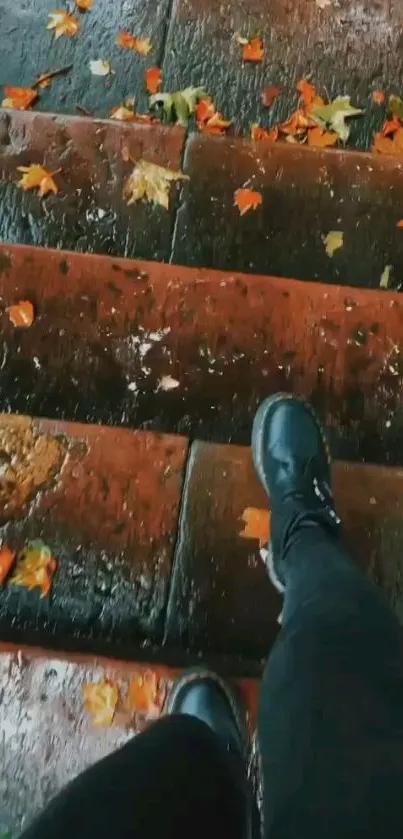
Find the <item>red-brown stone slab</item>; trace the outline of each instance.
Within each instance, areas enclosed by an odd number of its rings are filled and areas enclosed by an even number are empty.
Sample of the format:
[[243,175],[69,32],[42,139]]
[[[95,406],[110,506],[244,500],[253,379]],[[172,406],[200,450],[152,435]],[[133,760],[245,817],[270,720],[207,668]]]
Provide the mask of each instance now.
[[[190,456],[167,617],[165,644],[167,648],[185,648],[191,653],[203,656],[220,656],[231,661],[232,668],[241,663],[245,673],[247,665],[251,672],[265,659],[278,630],[277,618],[280,610],[280,600],[268,581],[259,553],[259,541],[240,536],[245,527],[242,517],[246,507],[265,508],[267,501],[253,471],[249,449],[232,446],[215,446],[198,442],[193,444]],[[403,619],[403,605],[400,580],[402,571],[403,541],[403,470],[337,462],[334,468],[336,502],[345,527],[346,540],[354,558],[384,587],[399,617]]]
[[[353,286],[378,288],[385,265],[391,265],[390,286],[399,289],[403,260],[403,232],[396,226],[402,215],[403,195],[403,164],[401,159],[357,152],[345,152],[332,149],[315,149],[283,143],[260,142],[199,134],[189,137],[184,165],[190,178],[184,190],[184,198],[178,214],[173,247],[173,261],[189,265],[204,265],[229,270],[241,270],[251,273],[264,273]],[[262,205],[242,216],[234,203],[234,192],[243,186],[261,192]],[[334,229],[344,234],[343,246],[330,258],[325,251],[324,237]]]
[[[403,331],[402,295],[381,290],[370,291],[233,273],[23,247],[0,246],[0,402],[4,411],[181,433],[216,441],[249,443],[252,420],[257,404],[268,394],[279,390],[298,391],[313,401],[331,433],[333,455],[350,459],[403,463],[403,425],[401,344]],[[29,299],[35,306],[35,321],[28,330],[14,328],[5,309],[20,299]],[[162,384],[168,375],[176,386],[164,391]]]
[[[139,732],[150,720],[150,716],[128,711],[126,701],[129,682],[140,674],[155,675],[158,687],[167,691],[178,671],[164,667],[80,656],[72,656],[39,650],[1,645],[0,658],[1,705],[2,736],[0,740],[0,762],[2,769],[0,784],[0,831],[18,834],[63,786],[87,767],[124,744]],[[83,708],[82,684],[102,681],[106,678],[115,683],[120,693],[117,708],[111,727],[95,727],[89,713]],[[238,679],[237,683],[242,693],[249,716],[252,733],[255,725],[258,683],[255,679]]]
[[[0,631],[2,640],[21,641],[74,648],[113,649],[117,655],[133,655],[144,643],[156,643],[161,639],[174,548],[188,441],[180,437],[160,436],[114,429],[2,415],[0,426],[2,463],[12,462],[14,473],[2,472],[1,538],[13,550],[20,550],[27,541],[40,538],[49,546],[58,563],[50,594],[40,600],[38,588],[31,591],[7,582],[0,588]],[[22,492],[32,474],[37,474],[42,462],[35,454],[38,439],[42,444],[42,456],[49,464],[48,474],[41,474],[41,482],[31,480],[29,493]],[[60,449],[57,459],[52,449],[56,444]],[[15,503],[7,506],[8,492]]]
[[[81,251],[96,252],[161,259],[168,259],[175,204],[175,185],[171,191],[170,210],[143,201],[129,207],[123,197],[123,185],[133,169],[133,162],[143,157],[148,161],[175,169],[180,168],[183,131],[179,128],[170,129],[157,125],[152,126],[30,112],[0,110],[0,240],[9,242],[42,245]],[[24,193],[16,185],[22,174],[17,172],[17,166],[27,166],[33,163],[43,164],[51,173],[61,169],[55,177],[60,193],[40,199],[36,190]]]
[[[321,9],[315,0],[249,0],[247,4],[241,0],[201,0],[175,0],[164,57],[164,85],[167,90],[203,84],[227,119],[233,119],[237,129],[249,130],[251,122],[259,120],[266,126],[284,120],[297,105],[296,81],[309,76],[326,98],[349,94],[354,104],[365,109],[365,117],[355,121],[350,144],[369,148],[374,130],[383,121],[385,109],[372,103],[371,90],[382,89],[387,98],[390,92],[402,93],[402,39],[403,10],[401,4],[388,1],[353,3],[348,0],[340,0]],[[241,48],[234,37],[238,32],[249,37],[257,32],[261,34],[264,46],[264,58],[261,64],[242,63]],[[261,104],[261,90],[274,83],[281,91],[269,113]]]

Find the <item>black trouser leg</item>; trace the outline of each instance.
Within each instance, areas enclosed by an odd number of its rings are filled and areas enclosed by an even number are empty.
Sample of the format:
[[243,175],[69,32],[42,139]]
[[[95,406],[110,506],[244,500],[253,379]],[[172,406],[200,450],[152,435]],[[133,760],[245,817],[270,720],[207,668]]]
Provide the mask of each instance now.
[[190,716],[178,715],[161,719],[125,746],[87,770],[64,789],[23,835],[24,839],[185,839],[219,837],[223,839],[245,839],[248,806],[243,764],[240,757],[229,753],[215,734],[202,722]]
[[339,542],[318,523],[295,530],[287,542],[287,581],[282,630],[268,661],[262,684],[259,715],[259,733],[265,792],[265,836],[275,839],[363,839],[401,834],[403,830],[403,633],[381,591],[350,562]]

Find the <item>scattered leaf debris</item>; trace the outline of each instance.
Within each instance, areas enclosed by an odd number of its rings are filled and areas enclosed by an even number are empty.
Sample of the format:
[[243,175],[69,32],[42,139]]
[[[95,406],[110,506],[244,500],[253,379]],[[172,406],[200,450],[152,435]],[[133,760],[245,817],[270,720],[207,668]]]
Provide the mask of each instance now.
[[58,188],[53,179],[54,175],[61,171],[60,169],[50,174],[41,164],[31,164],[28,166],[21,166],[17,167],[17,171],[23,173],[21,179],[17,184],[17,186],[25,191],[37,188],[39,189],[39,196],[43,197],[50,192],[57,194],[58,192]]
[[30,327],[34,321],[34,308],[31,302],[27,300],[23,300],[6,308],[6,311],[12,324],[16,327]]
[[381,275],[379,286],[381,288],[385,289],[385,290],[389,288],[390,276],[393,265],[386,265]]
[[169,192],[171,183],[178,180],[189,180],[189,177],[180,171],[176,171],[168,169],[142,159],[140,159],[136,164],[124,187],[124,196],[128,204],[133,204],[142,199],[158,204],[168,210],[169,206]]
[[29,590],[39,587],[41,591],[40,597],[43,598],[49,593],[53,577],[57,567],[57,563],[50,549],[41,539],[29,541],[24,547],[19,555],[15,571],[9,582],[11,584],[24,586]]
[[242,519],[245,525],[243,530],[238,534],[245,539],[254,539],[259,541],[259,547],[267,546],[270,538],[270,512],[266,509],[248,507],[243,510]]
[[112,724],[119,696],[118,689],[115,683],[110,680],[104,679],[97,683],[84,683],[82,689],[84,700],[84,707],[92,715],[92,721],[95,726],[109,726]]
[[89,62],[90,70],[91,74],[97,76],[108,76],[111,72],[111,66],[109,61],[102,59],[98,59],[96,60],[92,60]]
[[37,91],[31,88],[4,86],[4,91],[5,97],[2,102],[2,108],[12,108],[20,110],[26,110],[32,106],[38,97]]
[[237,206],[240,214],[242,216],[247,213],[250,209],[256,210],[262,203],[262,196],[260,192],[247,188],[238,188],[234,194],[234,206]]
[[157,93],[160,87],[162,80],[162,74],[161,70],[157,67],[149,67],[145,72],[145,84],[147,92],[152,95]]
[[135,111],[135,102],[134,98],[127,98],[121,105],[113,107],[110,112],[110,118],[119,121],[126,121],[147,124],[155,123],[159,121],[155,116],[148,114],[140,114]]
[[147,719],[155,719],[159,717],[161,713],[165,699],[166,687],[163,682],[159,679],[154,671],[150,670],[146,670],[134,675],[129,684],[126,700],[126,706],[130,711],[144,715]]
[[8,575],[15,560],[16,552],[11,550],[4,542],[0,549],[0,586],[4,583]]
[[251,125],[251,138],[254,140],[268,140],[274,142],[278,140],[279,134],[279,130],[277,126],[271,129],[266,130],[260,127],[256,122]]
[[198,100],[207,97],[204,89],[200,87],[189,87],[182,90],[174,92],[160,92],[150,97],[150,107],[162,107],[168,123],[178,123],[187,128],[190,115],[194,113]]
[[343,245],[344,235],[343,231],[333,230],[328,233],[323,239],[324,244],[327,255],[332,258],[336,250],[340,249]]
[[147,56],[152,48],[152,43],[150,37],[140,37],[124,31],[120,31],[117,40],[118,45],[124,48],[130,49],[143,56]]
[[280,90],[276,85],[272,85],[263,89],[261,96],[262,104],[265,108],[270,108],[279,94]]
[[57,9],[49,14],[49,21],[46,29],[54,31],[54,39],[56,40],[63,35],[71,37],[76,35],[80,28],[80,22],[71,14],[61,9]]
[[231,121],[223,119],[222,114],[218,111],[216,111],[215,105],[210,97],[202,97],[198,102],[195,109],[196,122],[198,129],[202,132],[213,134],[224,134],[231,125]]

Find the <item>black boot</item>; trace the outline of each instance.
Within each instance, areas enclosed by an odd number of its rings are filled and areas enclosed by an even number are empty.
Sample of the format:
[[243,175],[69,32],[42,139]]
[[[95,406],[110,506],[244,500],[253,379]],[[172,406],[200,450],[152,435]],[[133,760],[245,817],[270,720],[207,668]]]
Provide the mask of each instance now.
[[267,561],[270,578],[279,591],[284,591],[287,579],[287,548],[293,534],[297,528],[321,525],[329,529],[337,539],[340,528],[340,520],[335,512],[331,484],[331,459],[324,432],[311,406],[297,397],[284,393],[279,393],[268,398],[260,405],[254,421],[252,435],[252,456],[258,476],[270,498],[271,514],[271,542],[268,553]]
[[246,714],[241,700],[234,687],[206,668],[196,667],[181,674],[173,684],[165,705],[164,712],[168,714],[188,714],[197,718],[205,723],[217,734],[228,750],[239,755],[246,762],[249,750],[249,735],[246,718]]

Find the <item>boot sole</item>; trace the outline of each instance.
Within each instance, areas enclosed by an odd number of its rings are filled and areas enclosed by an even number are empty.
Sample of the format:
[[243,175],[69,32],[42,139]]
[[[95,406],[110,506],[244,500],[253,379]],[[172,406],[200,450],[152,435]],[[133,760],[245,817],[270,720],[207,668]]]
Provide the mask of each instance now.
[[[331,465],[331,456],[325,432],[314,410],[310,404],[300,396],[284,392],[279,392],[267,398],[262,402],[257,411],[253,423],[251,445],[252,443],[252,459],[256,473],[270,500],[270,492],[263,467],[263,460],[264,456],[263,447],[264,428],[267,416],[270,411],[276,403],[285,399],[290,399],[300,402],[310,413],[321,436],[325,449],[329,468]],[[268,572],[269,577],[273,585],[280,594],[284,594],[285,586],[279,578],[275,569],[273,551],[270,542],[267,549],[267,556],[264,561]]]
[[249,757],[250,745],[250,734],[247,721],[246,711],[240,694],[238,690],[235,686],[223,679],[216,673],[203,666],[198,667],[194,667],[184,671],[174,682],[168,695],[163,710],[163,715],[170,715],[178,712],[176,706],[182,690],[194,682],[199,682],[204,680],[208,680],[216,683],[223,693],[227,700],[230,710],[234,717],[242,745],[244,759],[247,761]]

